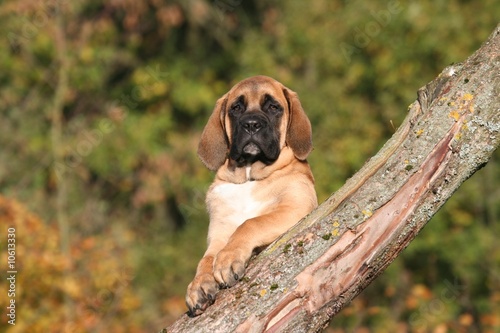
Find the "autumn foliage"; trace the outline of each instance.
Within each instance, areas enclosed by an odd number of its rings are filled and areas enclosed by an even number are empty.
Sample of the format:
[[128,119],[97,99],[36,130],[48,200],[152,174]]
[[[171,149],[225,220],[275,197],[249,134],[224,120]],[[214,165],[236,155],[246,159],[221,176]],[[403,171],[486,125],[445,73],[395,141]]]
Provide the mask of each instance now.
[[[130,264],[130,254],[126,247],[134,240],[130,233],[120,233],[120,241],[110,242],[113,230],[105,230],[102,234],[83,237],[74,237],[71,246],[71,254],[67,256],[60,252],[59,232],[54,224],[46,224],[16,201],[0,196],[0,225],[4,228],[8,226],[16,229],[17,292],[15,297],[17,308],[17,316],[16,325],[9,328],[9,332],[89,332],[93,331],[124,332],[147,332],[144,328],[150,325],[138,313],[138,309],[145,306],[133,286],[134,272]],[[184,308],[183,301],[177,303],[174,298],[165,303],[165,311],[172,316],[179,315]],[[2,245],[1,263],[7,262],[7,253]],[[7,294],[5,279],[0,284],[2,296]],[[8,298],[2,297],[0,303],[2,309],[6,309]],[[8,316],[3,315],[0,322],[3,327],[7,327]]]

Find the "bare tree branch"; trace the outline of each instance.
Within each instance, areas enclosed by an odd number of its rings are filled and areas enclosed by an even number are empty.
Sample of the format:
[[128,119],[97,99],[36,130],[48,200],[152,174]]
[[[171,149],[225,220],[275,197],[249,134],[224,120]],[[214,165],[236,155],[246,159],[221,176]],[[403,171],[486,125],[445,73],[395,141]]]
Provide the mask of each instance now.
[[355,297],[395,259],[460,185],[487,162],[500,143],[500,24],[480,49],[464,62],[447,67],[436,79],[418,91],[418,98],[409,108],[409,114],[396,133],[372,159],[337,192],[293,228],[251,261],[245,278],[233,288],[220,292],[214,305],[199,317],[190,318],[185,315],[163,332],[315,332],[322,330],[329,320]]
[[[67,53],[67,45],[62,8],[62,6],[58,6],[55,16],[54,29],[55,56],[59,64],[57,76],[58,78],[52,105],[49,111],[49,116],[51,120],[51,143],[53,159],[54,174],[57,174],[56,166],[64,164],[64,155],[63,116],[65,97],[68,90],[68,79],[69,65]],[[70,263],[70,229],[69,220],[67,214],[67,200],[68,194],[66,177],[62,176],[57,177],[56,200],[56,217],[60,232],[60,245],[61,251]],[[69,296],[65,295],[64,301],[65,305],[67,321],[70,322],[74,312],[74,306],[73,302]],[[66,278],[68,278],[70,273],[69,265],[66,270]]]

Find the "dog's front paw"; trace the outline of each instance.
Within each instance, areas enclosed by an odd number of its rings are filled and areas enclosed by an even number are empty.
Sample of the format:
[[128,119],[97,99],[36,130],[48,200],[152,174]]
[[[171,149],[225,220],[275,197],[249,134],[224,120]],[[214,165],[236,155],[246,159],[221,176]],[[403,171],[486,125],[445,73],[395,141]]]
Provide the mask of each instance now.
[[245,255],[243,251],[239,250],[228,250],[224,249],[217,254],[214,263],[214,277],[221,287],[230,287],[236,284],[240,278],[244,276],[245,271],[246,263],[250,256]]
[[212,274],[202,274],[195,277],[194,279],[189,285],[187,289],[186,299],[186,303],[189,309],[189,316],[195,316],[199,315],[205,311],[207,307],[211,305],[214,301],[218,289],[218,285],[214,278]]

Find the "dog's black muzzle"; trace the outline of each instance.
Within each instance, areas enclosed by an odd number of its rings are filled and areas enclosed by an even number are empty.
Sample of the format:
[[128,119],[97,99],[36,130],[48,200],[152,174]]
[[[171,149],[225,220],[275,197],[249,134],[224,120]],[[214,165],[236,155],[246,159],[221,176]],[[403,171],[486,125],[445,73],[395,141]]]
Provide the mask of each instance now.
[[237,121],[233,134],[233,143],[230,152],[230,157],[240,165],[247,165],[259,160],[267,164],[274,162],[279,157],[279,134],[275,133],[279,130],[273,127],[270,120],[267,115],[261,112],[250,112],[242,115]]

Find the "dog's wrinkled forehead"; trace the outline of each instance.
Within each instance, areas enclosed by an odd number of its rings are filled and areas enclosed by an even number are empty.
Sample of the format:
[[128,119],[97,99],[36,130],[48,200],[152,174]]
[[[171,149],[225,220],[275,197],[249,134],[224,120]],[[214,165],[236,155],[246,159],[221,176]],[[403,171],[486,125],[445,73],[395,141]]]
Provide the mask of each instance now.
[[228,93],[228,104],[230,105],[237,100],[243,97],[248,107],[258,106],[262,104],[266,96],[271,96],[279,102],[286,108],[287,104],[283,89],[283,85],[279,82],[271,78],[264,76],[256,76],[244,80],[235,85]]

